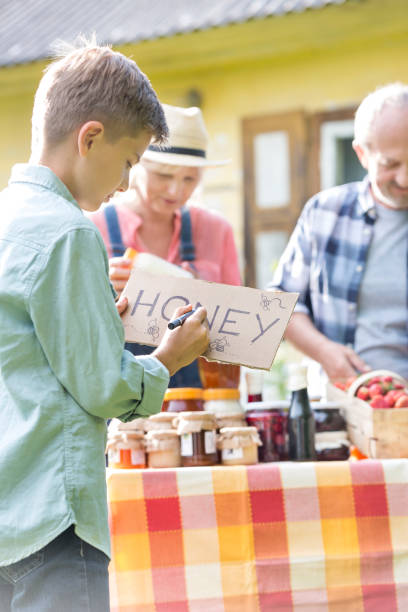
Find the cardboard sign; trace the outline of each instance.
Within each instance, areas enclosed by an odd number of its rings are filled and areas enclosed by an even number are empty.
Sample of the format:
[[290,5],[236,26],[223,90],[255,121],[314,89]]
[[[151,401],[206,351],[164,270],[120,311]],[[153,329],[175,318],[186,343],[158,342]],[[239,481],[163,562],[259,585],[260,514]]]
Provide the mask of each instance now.
[[250,288],[215,283],[194,279],[157,275],[134,268],[122,294],[128,298],[129,306],[122,318],[127,342],[135,342],[154,346],[158,345],[176,308],[192,303],[193,307],[204,306],[207,310],[207,318],[210,336],[209,348],[204,355],[209,360],[245,365],[250,367],[270,370],[271,366],[298,297],[297,293],[266,291]]

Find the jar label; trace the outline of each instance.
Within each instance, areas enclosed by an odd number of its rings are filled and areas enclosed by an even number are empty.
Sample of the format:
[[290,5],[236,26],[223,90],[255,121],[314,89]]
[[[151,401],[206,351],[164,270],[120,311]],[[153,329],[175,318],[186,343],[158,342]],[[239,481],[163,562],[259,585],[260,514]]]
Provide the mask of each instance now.
[[120,463],[120,452],[118,449],[114,449],[112,448],[108,450],[108,463],[111,464],[116,464]]
[[243,449],[241,448],[234,448],[232,449],[223,449],[222,452],[222,460],[229,460],[242,459],[243,457]]
[[205,453],[208,454],[212,454],[216,452],[216,434],[215,430],[211,430],[209,431],[205,431],[205,435],[204,439],[205,445]]
[[145,463],[145,454],[143,450],[131,450],[131,464],[134,465],[144,465]]
[[181,435],[181,456],[193,456],[193,440],[192,433],[186,433]]

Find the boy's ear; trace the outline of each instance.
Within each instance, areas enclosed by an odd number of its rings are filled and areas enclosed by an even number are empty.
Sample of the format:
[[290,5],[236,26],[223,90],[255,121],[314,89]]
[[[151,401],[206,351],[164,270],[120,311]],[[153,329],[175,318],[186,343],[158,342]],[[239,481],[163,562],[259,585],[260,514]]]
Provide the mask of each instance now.
[[77,140],[78,151],[80,156],[86,156],[89,152],[102,138],[104,134],[104,126],[101,122],[97,121],[89,121],[84,123],[79,130]]
[[352,144],[352,146],[363,168],[367,169],[368,167],[368,156],[367,151],[365,147],[359,144],[354,140]]

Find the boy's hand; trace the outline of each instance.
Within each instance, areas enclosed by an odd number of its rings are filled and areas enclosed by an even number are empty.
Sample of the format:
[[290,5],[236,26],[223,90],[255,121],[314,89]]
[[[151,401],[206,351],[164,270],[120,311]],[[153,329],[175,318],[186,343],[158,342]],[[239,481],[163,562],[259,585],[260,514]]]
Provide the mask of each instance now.
[[[206,320],[207,312],[205,308],[200,307],[194,314],[187,318],[181,326],[173,330],[166,330],[160,344],[152,354],[160,360],[167,368],[171,376],[182,367],[186,366],[193,361],[205,351],[208,346],[209,340],[208,326]],[[179,308],[173,313],[172,320],[191,310],[193,306],[189,305],[188,306]]]
[[126,297],[119,297],[115,304],[119,315],[122,315],[126,310],[128,306],[128,298]]
[[109,260],[109,278],[116,292],[120,295],[126,284],[129,278],[132,265],[132,261],[130,259],[123,257],[115,257],[110,259]]

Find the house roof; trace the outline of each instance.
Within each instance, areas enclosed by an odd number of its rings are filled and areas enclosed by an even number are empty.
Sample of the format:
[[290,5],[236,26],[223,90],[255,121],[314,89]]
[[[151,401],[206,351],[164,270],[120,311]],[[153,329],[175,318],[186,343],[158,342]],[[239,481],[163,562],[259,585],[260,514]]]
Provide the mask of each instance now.
[[94,32],[98,41],[115,45],[144,41],[244,22],[249,20],[278,16],[293,12],[302,12],[308,9],[320,9],[328,5],[341,4],[347,0],[77,0],[59,1],[53,0],[14,0],[0,3],[0,66],[5,66],[30,62],[46,58],[53,54],[53,44],[58,40],[73,41],[80,33],[88,36]]

